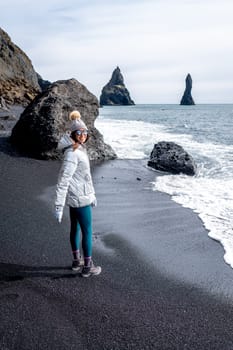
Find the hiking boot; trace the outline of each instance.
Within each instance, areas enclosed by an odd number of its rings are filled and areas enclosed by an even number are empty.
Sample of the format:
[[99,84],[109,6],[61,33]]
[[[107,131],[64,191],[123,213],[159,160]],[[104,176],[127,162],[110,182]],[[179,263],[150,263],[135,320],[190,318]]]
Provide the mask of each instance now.
[[99,275],[101,272],[101,267],[99,266],[94,266],[93,262],[91,260],[91,262],[90,266],[83,266],[82,273],[81,272],[82,277],[90,277],[92,275]]
[[75,271],[80,271],[83,266],[83,262],[84,264],[83,260],[79,259],[75,260],[73,260],[72,265],[72,270]]

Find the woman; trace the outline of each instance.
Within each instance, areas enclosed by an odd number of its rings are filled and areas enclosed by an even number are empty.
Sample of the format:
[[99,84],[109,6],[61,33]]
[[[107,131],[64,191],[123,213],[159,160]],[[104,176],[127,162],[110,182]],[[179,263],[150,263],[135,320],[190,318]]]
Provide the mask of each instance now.
[[62,151],[64,153],[66,149],[71,148],[75,149],[78,147],[78,143],[71,137],[71,127],[75,125],[75,121],[76,121],[80,120],[80,124],[81,122],[81,116],[79,112],[75,110],[69,114],[69,118],[68,128],[61,138],[57,146],[57,149]]
[[[63,163],[60,170],[56,191],[55,208],[55,215],[58,221],[61,222],[63,214],[63,210],[66,200],[70,210],[70,219],[71,223],[70,234],[70,240],[73,256],[72,270],[78,271],[82,269],[81,273],[83,277],[88,277],[92,275],[97,275],[101,273],[101,267],[99,266],[95,267],[92,260],[92,206],[96,206],[96,199],[90,171],[90,165],[86,150],[85,145],[89,137],[87,127],[81,118],[74,120],[71,126],[71,137],[74,142],[75,147],[71,146],[65,150]],[[84,267],[80,257],[80,240],[81,232],[82,230],[82,248],[84,256]],[[74,111],[70,114],[78,113],[78,111]]]

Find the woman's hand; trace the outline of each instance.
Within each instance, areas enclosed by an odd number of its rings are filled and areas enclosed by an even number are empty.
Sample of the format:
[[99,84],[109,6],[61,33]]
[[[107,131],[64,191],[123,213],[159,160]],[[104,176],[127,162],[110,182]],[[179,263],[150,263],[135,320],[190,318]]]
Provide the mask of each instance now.
[[63,207],[61,206],[55,206],[55,210],[54,214],[56,219],[59,223],[61,223],[63,214]]
[[97,199],[95,198],[91,204],[92,207],[96,207],[97,205]]

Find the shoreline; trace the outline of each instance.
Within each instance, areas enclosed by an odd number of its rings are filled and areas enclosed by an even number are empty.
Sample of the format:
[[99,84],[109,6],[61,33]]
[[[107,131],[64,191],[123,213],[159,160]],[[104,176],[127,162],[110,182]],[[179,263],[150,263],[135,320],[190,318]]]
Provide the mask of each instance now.
[[[129,112],[124,109],[117,111],[110,110],[102,113],[102,118],[99,128],[107,138],[106,140],[115,150],[117,154],[124,158],[130,155],[141,158],[140,151],[148,158],[153,146],[152,141],[172,141],[180,145],[194,158],[197,165],[197,176],[192,177],[181,175],[172,175],[157,177],[155,188],[171,195],[173,200],[185,208],[189,208],[199,215],[207,230],[210,238],[217,240],[223,247],[222,259],[233,269],[232,220],[232,196],[233,190],[231,161],[233,148],[228,130],[231,126],[230,107],[223,108],[216,106],[212,108],[200,108],[198,112],[193,111],[187,114],[172,108],[162,110],[158,107],[147,107],[138,108],[137,113]],[[118,133],[123,136],[118,142]],[[127,119],[130,125],[125,124]],[[122,119],[120,123],[118,119]]]
[[[96,191],[101,193],[102,201],[95,210],[97,215],[96,225],[102,225],[101,212],[105,211],[107,219],[104,224],[108,229],[114,223],[114,232],[126,240],[135,248],[145,261],[163,274],[168,277],[197,287],[216,296],[229,298],[233,300],[232,278],[233,270],[223,259],[224,250],[221,243],[209,237],[208,232],[199,216],[192,209],[186,208],[172,200],[171,196],[163,192],[154,191],[151,184],[157,176],[162,176],[162,174],[150,169],[145,166],[146,161],[136,160],[121,160],[117,159],[102,165],[95,170],[97,177],[104,167],[105,181],[98,180],[95,184]],[[110,173],[118,172],[115,180],[116,185],[124,183],[125,191],[120,189],[116,192],[114,188],[105,193],[106,182],[110,182],[114,180]],[[127,203],[127,212],[120,208],[120,202]],[[116,220],[119,213],[124,226]],[[108,200],[110,194],[115,197],[112,202]],[[131,199],[127,188],[134,192]],[[141,204],[135,206],[135,200]],[[118,211],[114,214],[115,206]],[[219,280],[215,281],[217,275]],[[136,178],[141,178],[140,182]],[[142,239],[142,235],[147,238]]]
[[0,296],[0,346],[12,350],[20,346],[26,349],[52,349],[55,341],[59,349],[114,349],[195,349],[202,350],[233,349],[233,304],[232,271],[222,260],[222,246],[209,238],[200,220],[196,214],[172,201],[169,195],[151,190],[150,183],[156,175],[154,171],[149,171],[140,160],[115,160],[96,165],[92,170],[98,205],[93,211],[94,237],[93,253],[94,263],[102,265],[102,275],[85,280],[70,270],[71,258],[69,243],[69,219],[67,209],[59,226],[53,217],[53,193],[60,165],[59,161],[42,161],[14,155],[0,147],[1,197],[0,208],[3,219],[0,224],[0,281],[1,285]]

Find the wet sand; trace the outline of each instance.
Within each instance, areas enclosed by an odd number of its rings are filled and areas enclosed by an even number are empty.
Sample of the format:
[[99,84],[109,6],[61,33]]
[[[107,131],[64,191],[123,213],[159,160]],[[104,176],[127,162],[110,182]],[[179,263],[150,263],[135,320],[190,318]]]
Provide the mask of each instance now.
[[168,195],[152,191],[151,183],[158,174],[146,168],[144,161],[116,160],[93,167],[93,177],[99,205],[93,210],[94,220],[94,237],[93,256],[96,263],[102,266],[102,275],[85,279],[70,271],[71,257],[69,242],[69,216],[66,208],[62,224],[58,225],[53,217],[53,194],[60,162],[41,161],[18,156],[7,144],[5,138],[0,138],[1,221],[0,227],[0,349],[184,349],[233,349],[233,270],[223,262],[223,249],[220,244],[208,238],[207,233],[197,215],[173,202]]

